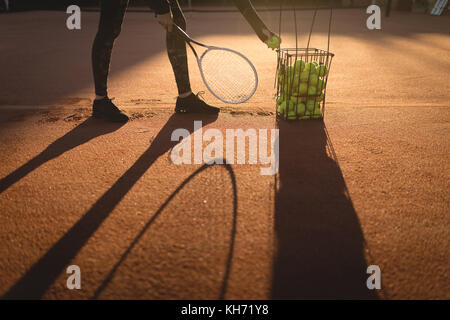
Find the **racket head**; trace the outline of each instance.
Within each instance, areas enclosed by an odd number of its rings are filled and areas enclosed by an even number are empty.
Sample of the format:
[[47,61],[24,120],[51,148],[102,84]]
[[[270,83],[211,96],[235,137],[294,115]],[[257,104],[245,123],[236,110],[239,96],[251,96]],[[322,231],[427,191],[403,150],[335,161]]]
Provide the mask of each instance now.
[[209,47],[202,55],[198,61],[201,75],[204,82],[209,91],[217,98],[225,103],[236,104],[243,103],[253,96],[258,86],[258,77],[256,69],[249,59],[239,52],[231,49],[219,47]]

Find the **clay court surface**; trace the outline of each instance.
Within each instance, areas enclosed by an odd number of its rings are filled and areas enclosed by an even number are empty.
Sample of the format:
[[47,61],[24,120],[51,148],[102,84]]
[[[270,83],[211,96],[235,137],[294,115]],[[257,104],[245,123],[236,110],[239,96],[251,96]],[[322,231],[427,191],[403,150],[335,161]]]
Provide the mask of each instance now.
[[[239,49],[255,63],[261,83],[253,99],[237,107],[220,103],[207,91],[204,99],[223,108],[219,117],[172,115],[177,92],[165,49],[164,34],[150,13],[128,12],[114,52],[108,92],[133,120],[122,126],[89,118],[93,88],[89,55],[98,20],[98,12],[83,12],[81,32],[65,29],[65,12],[22,12],[0,16],[0,294],[3,298],[86,299],[218,299],[313,298],[450,299],[450,211],[450,18],[393,12],[390,18],[382,18],[382,31],[368,31],[365,10],[335,10],[331,49],[335,53],[328,85],[325,122],[276,123],[273,94],[276,54],[264,46],[238,13],[187,13],[189,34],[202,42]],[[280,129],[280,170],[276,176],[260,176],[261,165],[174,165],[169,158],[172,131],[180,127],[193,131],[193,120],[202,120],[205,129]],[[326,50],[327,11],[320,11],[311,45]],[[66,289],[66,268],[74,263],[82,270],[82,291]],[[382,273],[382,290],[370,291],[366,286],[368,265],[379,265]],[[306,30],[311,23],[312,11],[300,11],[301,46],[306,44]],[[190,53],[190,68],[193,90],[205,90],[193,57]],[[288,17],[282,36],[285,45],[295,46],[292,19]],[[268,25],[277,30],[278,12],[261,13]]]

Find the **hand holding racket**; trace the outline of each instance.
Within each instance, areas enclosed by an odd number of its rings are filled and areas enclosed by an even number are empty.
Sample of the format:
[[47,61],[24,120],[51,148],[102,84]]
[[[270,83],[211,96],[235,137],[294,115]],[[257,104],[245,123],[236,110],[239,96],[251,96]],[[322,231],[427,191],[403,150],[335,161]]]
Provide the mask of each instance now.
[[[196,58],[203,81],[210,92],[218,99],[226,103],[237,104],[245,102],[252,97],[256,90],[258,85],[258,78],[256,70],[254,66],[249,59],[242,54],[234,50],[226,48],[206,45],[194,40],[188,36],[186,32],[177,25],[173,24],[174,29],[186,42],[192,50]],[[192,43],[207,49],[199,56],[194,48]]]

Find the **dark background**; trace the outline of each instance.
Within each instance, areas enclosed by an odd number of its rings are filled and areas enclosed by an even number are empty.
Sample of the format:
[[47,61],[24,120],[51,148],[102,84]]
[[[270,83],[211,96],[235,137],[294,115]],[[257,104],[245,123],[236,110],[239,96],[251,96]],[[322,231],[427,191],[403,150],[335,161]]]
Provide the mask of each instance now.
[[[70,5],[78,5],[82,7],[98,7],[100,0],[10,0],[10,11],[25,10],[65,10]],[[306,7],[311,8],[317,6],[325,6],[342,7],[343,0],[252,0],[252,3],[256,5],[271,6],[278,6],[281,1],[287,6]],[[231,0],[192,0],[192,5],[225,6],[233,5]],[[345,5],[359,6],[369,4],[370,0],[354,0],[350,1],[347,1]],[[147,1],[145,0],[130,0],[130,6],[147,6]],[[187,5],[188,0],[179,0],[181,5]],[[0,0],[1,3],[4,0]]]

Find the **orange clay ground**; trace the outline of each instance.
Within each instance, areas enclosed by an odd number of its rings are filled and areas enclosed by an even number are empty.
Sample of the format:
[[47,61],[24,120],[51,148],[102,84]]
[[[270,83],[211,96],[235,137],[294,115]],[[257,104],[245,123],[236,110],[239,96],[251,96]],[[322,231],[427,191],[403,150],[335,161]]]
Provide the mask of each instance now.
[[[312,298],[450,299],[450,235],[450,202],[450,18],[393,12],[390,18],[382,18],[382,30],[368,31],[365,10],[335,10],[331,48],[335,55],[328,84],[325,122],[275,123],[273,92],[276,54],[261,43],[238,13],[187,13],[189,34],[206,43],[239,49],[255,63],[261,81],[256,95],[245,104],[233,106],[220,103],[207,91],[205,100],[222,108],[219,117],[172,115],[177,91],[165,49],[164,33],[150,13],[128,12],[114,51],[109,86],[116,103],[131,115],[133,120],[122,126],[89,119],[93,87],[89,54],[98,22],[98,12],[83,12],[81,31],[67,31],[64,12],[22,12],[0,16],[0,208],[0,298],[28,297],[50,299],[120,298],[129,299],[215,299]],[[260,176],[261,165],[202,166],[173,164],[170,159],[170,133],[179,127],[192,131],[194,120],[203,120],[204,129],[280,128],[280,170],[276,176]],[[325,49],[328,12],[320,10],[311,45]],[[77,264],[82,270],[82,290],[66,289],[66,266]],[[367,265],[381,267],[382,290],[369,291],[366,287]],[[310,24],[313,11],[299,11],[302,47],[306,42],[306,31]],[[189,54],[193,90],[205,90],[192,54]],[[291,16],[284,21],[283,46],[295,45]],[[278,11],[261,13],[268,25],[277,30]]]

